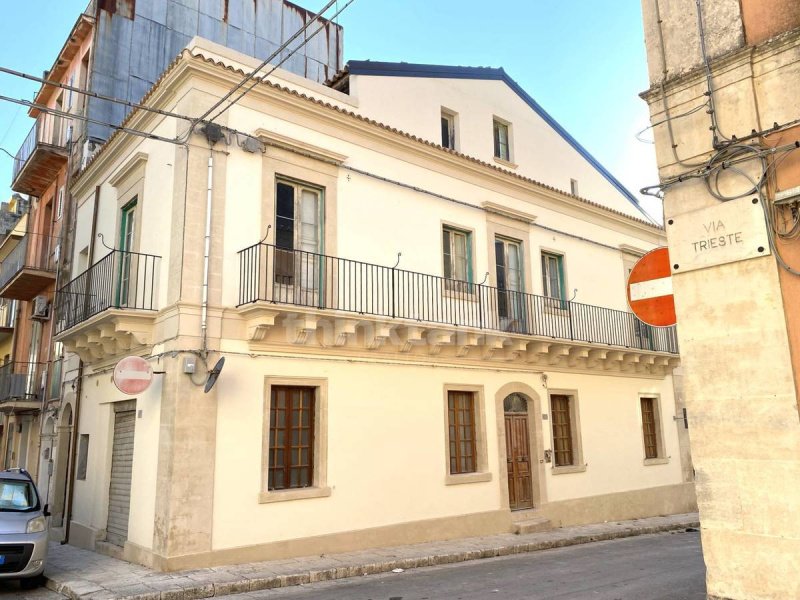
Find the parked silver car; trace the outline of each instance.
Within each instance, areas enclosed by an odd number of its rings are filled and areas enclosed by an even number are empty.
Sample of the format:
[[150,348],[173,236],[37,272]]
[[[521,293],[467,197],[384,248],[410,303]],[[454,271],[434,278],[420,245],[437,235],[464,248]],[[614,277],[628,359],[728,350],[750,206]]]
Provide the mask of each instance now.
[[23,469],[0,470],[0,579],[18,579],[24,588],[36,587],[44,582],[43,574],[48,548],[48,529],[47,518],[49,514],[47,505],[42,506],[38,492],[30,475]]

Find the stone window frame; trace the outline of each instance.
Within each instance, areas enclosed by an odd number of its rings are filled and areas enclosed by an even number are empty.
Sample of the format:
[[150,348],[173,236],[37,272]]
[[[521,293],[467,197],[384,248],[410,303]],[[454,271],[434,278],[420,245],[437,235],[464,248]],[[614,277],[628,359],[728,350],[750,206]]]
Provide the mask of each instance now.
[[588,465],[585,463],[583,449],[580,420],[580,403],[578,389],[548,389],[548,409],[550,417],[550,438],[551,452],[553,452],[553,444],[552,395],[558,395],[567,396],[569,399],[569,404],[573,461],[573,465],[555,466],[555,458],[552,459],[551,475],[556,475],[585,472]]
[[[492,474],[489,467],[486,422],[485,394],[483,385],[457,384],[443,384],[443,429],[444,433],[443,440],[444,445],[443,464],[445,477],[444,482],[446,486],[464,484],[488,482],[492,480]],[[472,392],[474,397],[476,448],[476,471],[471,473],[457,474],[451,474],[449,464],[449,428],[448,395],[450,391],[459,392]]]
[[[640,425],[640,439],[644,466],[650,466],[668,464],[671,458],[666,455],[663,432],[663,420],[661,394],[653,392],[640,392],[637,396],[637,409],[638,421]],[[656,437],[657,457],[653,458],[646,458],[646,452],[644,439],[642,410],[641,409],[641,398],[652,398],[654,401],[654,410]]]
[[[259,496],[259,503],[263,504],[268,503],[315,498],[329,497],[332,492],[327,482],[328,460],[328,379],[291,376],[265,376],[264,381],[264,393],[262,426],[261,478]],[[311,387],[315,389],[313,464],[313,485],[305,488],[294,488],[275,490],[268,490],[269,459],[270,411],[273,386]]]

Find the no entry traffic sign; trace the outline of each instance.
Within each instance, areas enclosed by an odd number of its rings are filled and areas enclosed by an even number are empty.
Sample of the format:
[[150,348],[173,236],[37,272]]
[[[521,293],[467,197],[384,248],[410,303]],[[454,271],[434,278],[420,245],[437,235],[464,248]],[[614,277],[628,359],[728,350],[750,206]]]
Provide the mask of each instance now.
[[128,395],[133,395],[138,394],[146,390],[149,386],[152,380],[153,372],[151,366],[145,359],[135,356],[129,356],[120,360],[115,367],[113,373],[113,381],[116,387],[122,392]]
[[658,327],[672,326],[676,324],[676,317],[671,274],[671,266],[668,249],[663,246],[650,252],[641,258],[632,269],[628,277],[627,294],[629,306],[636,316],[646,324]]

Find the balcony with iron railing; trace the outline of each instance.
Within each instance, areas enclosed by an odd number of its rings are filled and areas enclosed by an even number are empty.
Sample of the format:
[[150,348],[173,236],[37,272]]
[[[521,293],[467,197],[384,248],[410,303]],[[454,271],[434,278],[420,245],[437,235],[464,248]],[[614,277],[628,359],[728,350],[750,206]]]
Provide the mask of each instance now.
[[[514,349],[512,354],[538,355],[551,363],[585,364],[595,362],[623,362],[667,365],[673,359],[655,360],[655,355],[675,356],[678,352],[675,328],[655,328],[644,324],[629,312],[432,275],[260,243],[239,252],[239,307],[251,321],[250,330],[255,333],[259,322],[263,324],[259,337],[282,313],[289,311],[322,314],[333,311],[358,326],[360,318],[379,324],[380,336],[388,338],[391,327],[404,324],[414,330],[410,335],[407,330],[398,337],[430,344],[432,339],[461,339],[465,336],[476,347],[475,334],[498,350]],[[335,328],[344,333],[348,327],[339,322]],[[252,307],[262,307],[262,316]]]
[[16,244],[0,263],[0,297],[8,299],[24,300],[29,301],[55,281],[55,269],[42,244],[36,245],[40,240],[32,234],[26,234]]
[[35,410],[40,407],[43,391],[43,378],[47,369],[47,363],[31,362],[10,362],[0,366],[0,411],[11,412]]
[[68,351],[77,353],[85,360],[113,354],[147,343],[158,306],[157,287],[161,256],[117,250],[112,250],[108,254],[65,285],[56,292],[55,307],[55,325],[56,339],[63,342]]
[[68,157],[67,145],[69,133],[67,118],[48,113],[41,113],[14,158],[12,172],[12,191],[39,197],[55,180],[61,168],[66,164]]

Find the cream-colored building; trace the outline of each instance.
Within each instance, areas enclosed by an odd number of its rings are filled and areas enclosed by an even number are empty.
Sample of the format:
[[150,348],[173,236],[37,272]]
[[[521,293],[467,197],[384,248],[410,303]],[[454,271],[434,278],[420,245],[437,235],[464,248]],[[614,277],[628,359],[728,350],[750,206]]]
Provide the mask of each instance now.
[[[138,109],[124,124],[160,139],[116,133],[71,187],[78,204],[73,279],[58,295],[56,338],[85,362],[75,401],[79,442],[70,543],[111,551],[164,570],[187,567],[690,511],[695,494],[681,453],[687,434],[671,376],[679,361],[674,330],[643,327],[626,309],[625,277],[639,255],[664,243],[664,231],[645,220],[612,181],[503,80],[463,79],[440,98],[434,78],[405,73],[407,101],[396,100],[396,120],[378,96],[383,75],[357,74],[355,69],[324,86],[278,70],[215,120],[220,128],[199,125],[191,135],[184,119]],[[196,38],[146,97],[147,105],[182,115],[199,116],[258,63],[242,55]],[[137,396],[124,396],[111,381],[115,363],[126,354],[146,357],[155,372],[151,387]],[[541,174],[547,186],[531,178],[542,142],[529,137],[538,129],[563,148],[563,160],[548,163]],[[224,367],[212,389],[204,394],[207,373],[224,356]],[[445,124],[456,136],[456,152],[442,147]],[[572,178],[589,199],[567,192]]]

